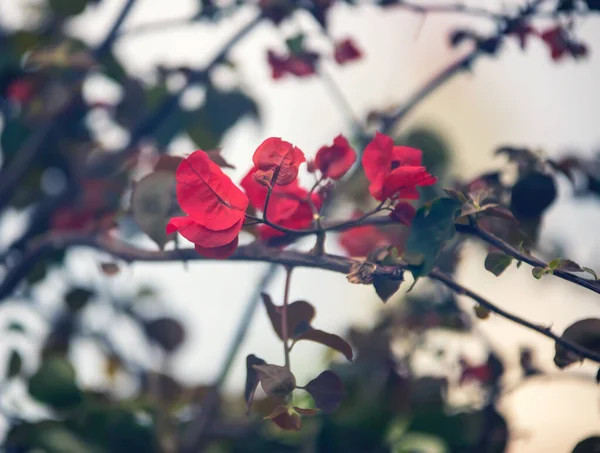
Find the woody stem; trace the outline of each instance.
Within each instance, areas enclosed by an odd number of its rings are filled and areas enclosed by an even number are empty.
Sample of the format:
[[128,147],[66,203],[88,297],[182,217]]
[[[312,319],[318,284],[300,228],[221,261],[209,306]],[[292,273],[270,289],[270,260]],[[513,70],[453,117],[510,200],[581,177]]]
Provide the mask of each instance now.
[[286,276],[284,294],[284,300],[281,313],[282,317],[282,333],[284,349],[285,366],[289,371],[290,367],[290,349],[289,345],[288,318],[289,292],[291,280],[291,276],[293,268],[289,266],[286,266]]

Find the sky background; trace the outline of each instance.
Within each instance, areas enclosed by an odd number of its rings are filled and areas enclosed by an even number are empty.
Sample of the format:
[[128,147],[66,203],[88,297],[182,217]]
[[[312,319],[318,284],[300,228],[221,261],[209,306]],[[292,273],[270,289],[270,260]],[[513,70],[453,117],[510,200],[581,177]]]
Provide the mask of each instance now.
[[[503,158],[493,158],[493,150],[505,144],[543,149],[551,157],[571,151],[590,156],[600,149],[600,88],[600,19],[588,18],[578,23],[578,36],[592,49],[587,60],[553,63],[544,44],[532,39],[524,53],[514,41],[506,44],[497,59],[480,58],[471,72],[458,75],[419,105],[403,124],[403,130],[421,124],[435,127],[448,140],[454,151],[452,173],[466,179],[504,164]],[[362,116],[372,110],[397,106],[428,79],[468,49],[449,49],[447,33],[463,24],[490,31],[489,21],[448,14],[422,17],[402,10],[338,5],[331,11],[331,35],[337,39],[352,37],[364,52],[364,60],[341,67],[329,66],[328,71],[346,95],[355,115]],[[175,375],[188,382],[207,382],[215,377],[243,309],[267,265],[236,263],[190,263],[186,271],[182,264],[135,264],[105,283],[97,268],[97,254],[79,249],[70,254],[67,266],[74,281],[100,282],[107,294],[123,295],[147,281],[157,285],[168,308],[182,317],[188,329],[188,341],[173,363]],[[244,120],[228,133],[222,145],[228,158],[238,166],[228,174],[237,182],[248,169],[254,148],[267,137],[278,136],[296,144],[309,156],[340,133],[349,133],[348,121],[319,79],[272,81],[265,56],[267,48],[283,49],[285,36],[300,30],[308,31],[315,46],[326,49],[328,44],[308,18],[301,17],[279,30],[265,22],[235,47],[229,56],[239,70],[230,82],[238,83],[258,100],[262,121]],[[561,379],[528,384],[507,395],[501,405],[518,437],[510,445],[510,453],[569,452],[577,442],[592,433],[600,434],[600,394],[594,382],[595,369],[587,364],[576,371],[589,375],[589,379]],[[126,34],[117,42],[117,53],[129,73],[151,81],[155,64],[204,66],[234,32],[254,16],[250,8],[216,25],[198,23],[147,34],[126,32],[141,25],[167,19],[191,17],[198,6],[194,0],[139,0],[123,28]],[[474,244],[466,249],[456,279],[504,308],[560,331],[578,319],[600,315],[599,296],[551,276],[537,282],[526,267],[509,269],[498,279],[483,269],[484,249]],[[297,268],[294,272],[291,299],[306,299],[317,307],[316,327],[342,334],[350,326],[369,326],[382,306],[371,287],[350,285],[344,275]],[[565,243],[573,260],[600,270],[598,225],[600,221],[600,206],[596,200],[571,199],[571,187],[561,180],[559,199],[545,216],[541,241],[542,249],[551,250],[554,243]],[[553,371],[554,344],[549,340],[494,316],[477,327],[515,368],[506,377],[515,379],[520,345],[534,345],[540,367]],[[253,352],[268,361],[282,362],[282,354],[266,315],[259,309],[227,382],[227,389],[241,390],[245,374],[245,356]],[[71,33],[93,44],[99,42],[123,5],[123,0],[104,0],[68,24]],[[325,353],[322,347],[298,344],[291,358],[300,383],[315,375],[324,366],[313,358]],[[33,17],[27,0],[0,0],[0,22],[19,28]],[[80,381],[90,386],[98,383],[99,354],[84,342],[74,352],[81,364]],[[90,97],[112,100],[120,96],[118,88],[99,78],[92,78],[86,88]],[[108,146],[118,146],[125,137],[99,117],[102,138]],[[481,350],[441,337],[433,338],[455,355],[468,350],[476,359]],[[172,145],[172,152],[183,155],[196,149],[184,136]],[[464,3],[497,9],[520,2],[481,0]],[[267,290],[278,300],[284,289],[281,271]],[[343,253],[333,236],[327,246],[331,253]],[[424,372],[433,369],[427,356],[419,360]],[[198,102],[202,95],[190,93],[186,102]],[[57,278],[46,283],[50,289],[60,285]],[[115,322],[113,330],[129,327]],[[19,229],[17,217],[10,229]]]

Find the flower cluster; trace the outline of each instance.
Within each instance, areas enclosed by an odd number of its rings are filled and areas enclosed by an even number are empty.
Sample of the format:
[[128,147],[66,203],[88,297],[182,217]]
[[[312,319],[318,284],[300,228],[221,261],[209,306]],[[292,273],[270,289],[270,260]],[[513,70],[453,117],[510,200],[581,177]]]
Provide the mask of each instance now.
[[[317,69],[317,64],[322,56],[319,53],[305,48],[303,44],[303,39],[296,38],[289,41],[294,44],[288,44],[289,54],[281,54],[269,49],[266,56],[271,70],[272,78],[276,80],[280,79],[287,75],[292,75],[300,78],[310,76],[316,73]],[[347,38],[336,43],[333,52],[333,56],[338,65],[342,65],[362,58],[362,52],[351,39]]]
[[[356,153],[344,136],[338,135],[331,145],[320,148],[308,165],[308,172],[315,174],[316,182],[311,190],[302,187],[298,179],[299,167],[307,161],[304,153],[297,147],[279,138],[268,138],[253,152],[253,166],[241,180],[241,190],[204,151],[198,150],[182,161],[176,171],[176,194],[181,210],[188,215],[170,218],[166,230],[167,234],[178,232],[185,238],[194,243],[199,255],[215,258],[228,258],[237,248],[239,234],[247,219],[259,224],[258,231],[260,239],[264,240],[309,228],[319,218],[325,192],[333,180],[341,179],[356,162]],[[434,184],[436,180],[421,164],[421,150],[395,145],[390,137],[379,133],[364,149],[362,164],[370,184],[369,190],[374,198],[388,204],[390,218],[408,227],[416,212],[411,205],[398,199],[416,199],[419,195],[416,187]],[[351,254],[361,254],[372,245],[398,242],[368,226],[361,226],[346,233],[342,240]],[[357,239],[370,235],[369,246],[356,246]],[[250,206],[263,217],[256,217],[246,212]]]

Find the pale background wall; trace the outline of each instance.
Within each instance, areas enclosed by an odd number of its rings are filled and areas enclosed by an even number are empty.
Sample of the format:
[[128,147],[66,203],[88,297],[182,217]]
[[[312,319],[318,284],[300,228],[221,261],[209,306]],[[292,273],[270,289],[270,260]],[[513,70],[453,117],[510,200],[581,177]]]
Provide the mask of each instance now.
[[[523,54],[515,43],[508,44],[498,59],[481,59],[470,74],[461,74],[431,96],[409,117],[406,124],[427,123],[439,127],[457,151],[453,172],[466,177],[504,163],[491,157],[496,146],[507,143],[540,147],[553,156],[571,148],[588,155],[600,146],[600,128],[596,127],[600,111],[600,19],[586,19],[580,24],[579,35],[592,48],[588,61],[553,64],[543,44],[533,41]],[[332,75],[346,93],[356,114],[399,104],[425,80],[462,51],[448,51],[447,34],[458,23],[473,23],[456,15],[429,17],[417,35],[420,20],[412,13],[366,7],[354,8],[340,6],[333,10],[331,32],[335,37],[353,36],[366,55],[363,61],[341,68],[332,68]],[[222,360],[223,352],[245,304],[265,266],[256,264],[191,263],[187,272],[178,263],[167,265],[136,264],[106,285],[106,290],[119,292],[133,281],[152,281],[161,287],[174,312],[182,314],[189,330],[189,340],[175,362],[177,375],[191,383],[214,378]],[[349,130],[318,79],[272,82],[265,59],[265,48],[282,46],[281,33],[265,23],[235,48],[231,55],[240,69],[240,82],[259,99],[263,120],[262,128],[247,120],[234,129],[223,142],[228,156],[240,166],[230,174],[237,180],[247,169],[253,149],[267,136],[280,136],[297,144],[309,155],[340,132]],[[593,432],[600,433],[600,395],[593,379],[596,370],[586,366],[582,369],[591,376],[589,381],[560,381],[526,386],[508,395],[503,406],[521,438],[512,442],[510,452],[569,452],[578,440]],[[535,281],[526,267],[508,270],[499,280],[483,269],[484,252],[473,245],[461,264],[457,279],[500,305],[530,319],[553,325],[557,332],[581,317],[600,316],[600,298],[557,279]],[[201,66],[252,14],[244,12],[216,26],[198,24],[168,31],[122,39],[118,51],[128,71],[149,78],[156,62]],[[348,325],[369,325],[381,305],[371,288],[348,285],[344,276],[315,271],[296,270],[291,295],[308,300],[318,307],[316,326],[343,334]],[[599,269],[597,228],[600,210],[596,201],[569,201],[570,188],[562,183],[559,200],[545,218],[542,240],[546,245],[557,239],[567,241],[574,260]],[[519,344],[535,345],[540,364],[552,371],[553,343],[501,319],[492,318],[479,326],[512,364],[516,364]],[[281,361],[279,346],[263,312],[259,310],[227,384],[231,389],[240,390],[244,377],[244,356],[251,352],[276,362]],[[168,18],[187,17],[195,12],[194,0],[139,0],[124,28]],[[122,6],[124,0],[103,0],[98,8],[91,8],[71,24],[72,33],[97,43]],[[292,356],[300,381],[321,369],[313,355],[324,352],[319,347],[299,345]],[[99,279],[91,252],[73,252],[70,263],[75,279]],[[22,6],[27,0],[0,0],[0,20],[15,24],[28,20]],[[82,381],[91,384],[97,381],[95,352],[83,345],[76,354],[83,364]],[[88,88],[97,96],[118,96],[118,92],[99,81]],[[183,138],[174,147],[175,152],[191,152],[194,146]],[[520,2],[479,1],[468,2],[485,8]],[[269,290],[277,296],[284,290],[281,274]],[[123,138],[112,132],[105,137],[112,144]],[[333,240],[328,250],[342,252]],[[477,25],[488,27],[484,19]]]

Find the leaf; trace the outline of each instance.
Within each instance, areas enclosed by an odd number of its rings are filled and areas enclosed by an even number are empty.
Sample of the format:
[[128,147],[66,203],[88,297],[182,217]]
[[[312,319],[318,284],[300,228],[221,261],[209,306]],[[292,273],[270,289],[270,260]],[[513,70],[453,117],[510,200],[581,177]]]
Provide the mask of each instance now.
[[273,419],[279,416],[284,413],[288,413],[288,408],[286,405],[280,404],[274,408],[270,414],[264,417],[266,419]]
[[162,317],[144,323],[145,334],[167,352],[172,353],[181,346],[185,338],[185,330],[179,321],[169,317]]
[[595,280],[598,280],[598,277],[595,271],[592,269],[588,267],[583,266],[582,269],[586,272],[590,274],[594,277]]
[[298,413],[294,411],[289,411],[286,411],[278,414],[270,419],[282,430],[289,431],[299,431],[301,427],[301,419]]
[[82,13],[85,9],[88,0],[48,0],[49,5],[52,10],[57,13],[63,16],[71,16],[76,15]]
[[226,168],[235,169],[235,166],[234,166],[225,160],[225,159],[221,154],[221,150],[219,149],[216,149],[212,150],[206,151],[206,153],[211,160],[220,167],[222,168]]
[[450,198],[441,198],[432,202],[429,208],[425,206],[419,209],[412,223],[404,255],[409,264],[416,263],[409,267],[415,278],[428,274],[433,268],[439,254],[445,243],[454,237],[455,231],[454,221],[462,205],[457,201]]
[[293,37],[286,39],[286,45],[291,53],[296,54],[302,53],[305,49],[304,48],[305,35],[303,33],[299,33]]
[[325,413],[332,413],[339,407],[346,394],[344,386],[340,378],[334,373],[330,371],[325,371],[307,384],[304,388],[311,395],[315,402],[315,405]]
[[518,222],[512,212],[508,209],[504,207],[500,206],[489,206],[484,209],[482,208],[481,212],[489,216],[493,217],[500,218],[511,221]]
[[555,182],[551,176],[537,172],[532,172],[519,180],[512,188],[510,209],[515,215],[517,219],[534,219],[539,217],[555,200],[557,193]]
[[165,171],[161,170],[149,174],[144,177],[135,184],[131,196],[131,210],[135,221],[141,230],[149,236],[158,246],[162,250],[167,243],[174,238],[173,234],[168,235],[166,232],[166,227],[170,218],[180,212],[175,195],[176,188],[175,173],[171,171]]
[[[600,319],[588,318],[576,322],[567,328],[562,334],[561,339],[575,344],[589,351],[600,354]],[[576,354],[568,350],[558,343],[555,344],[555,353],[554,362],[560,369],[583,359]]]
[[198,109],[189,113],[186,130],[191,139],[200,149],[207,150],[215,149],[220,145],[223,135],[241,119],[246,116],[258,117],[259,113],[256,103],[240,90],[226,91],[219,90],[209,84],[206,91],[204,104]]
[[540,279],[547,273],[547,270],[541,267],[536,266],[532,268],[532,274],[535,278],[539,280]]
[[449,189],[443,188],[444,192],[450,197],[458,201],[462,204],[465,204],[469,202],[468,198],[466,197],[464,193],[458,190],[453,189]]
[[286,396],[294,390],[296,386],[296,381],[294,375],[285,367],[268,364],[260,365],[253,365],[253,368],[257,371],[259,380],[264,391],[269,396],[282,398]]
[[500,276],[510,265],[512,262],[512,257],[501,252],[490,252],[486,257],[484,265],[486,270],[492,273],[496,276]]
[[389,278],[375,275],[373,278],[373,285],[376,291],[377,295],[381,298],[384,303],[388,301],[392,295],[394,295],[399,289],[402,282],[399,280],[393,280]]
[[94,292],[88,289],[79,287],[75,287],[68,292],[65,296],[65,301],[69,309],[73,312],[77,312],[84,308],[94,294]]
[[309,416],[313,416],[319,413],[320,411],[319,409],[311,408],[302,408],[295,406],[292,408],[297,412],[302,415]]
[[[288,326],[288,333],[291,334],[296,331],[297,326],[301,323],[310,323],[315,315],[315,310],[313,306],[307,302],[303,301],[298,301],[290,303],[287,310]],[[271,323],[276,333],[281,340],[283,340],[282,329],[282,325],[281,306],[278,306],[273,303],[271,298],[267,293],[262,293],[261,296]]]
[[[288,323],[288,332],[291,339],[296,341],[305,340],[316,342],[322,344],[342,353],[350,362],[353,356],[351,346],[339,336],[315,329],[310,324],[315,315],[315,310],[313,306],[307,302],[303,301],[297,301],[290,304],[287,311]],[[282,327],[281,307],[274,304],[270,296],[263,292],[261,295],[269,318],[274,329],[279,338],[283,340],[281,325]]]
[[596,453],[600,452],[600,436],[593,436],[583,440],[576,445],[572,453]]
[[74,406],[80,403],[82,399],[82,395],[75,381],[75,372],[72,365],[64,358],[56,357],[52,357],[43,361],[39,369],[30,379],[28,389],[31,396],[41,402],[49,405],[57,409],[66,409]]
[[265,365],[266,363],[264,360],[252,354],[249,354],[246,359],[246,378],[244,395],[247,406],[247,413],[251,412],[250,411],[255,392],[259,382],[257,370],[253,367],[256,365]]
[[11,379],[17,376],[21,373],[22,365],[22,358],[19,352],[15,350],[12,350],[9,358],[6,373],[6,378]]
[[353,352],[349,343],[337,335],[325,332],[321,330],[311,328],[296,338],[299,340],[307,340],[322,344],[343,354],[347,360],[352,361],[353,357]]

